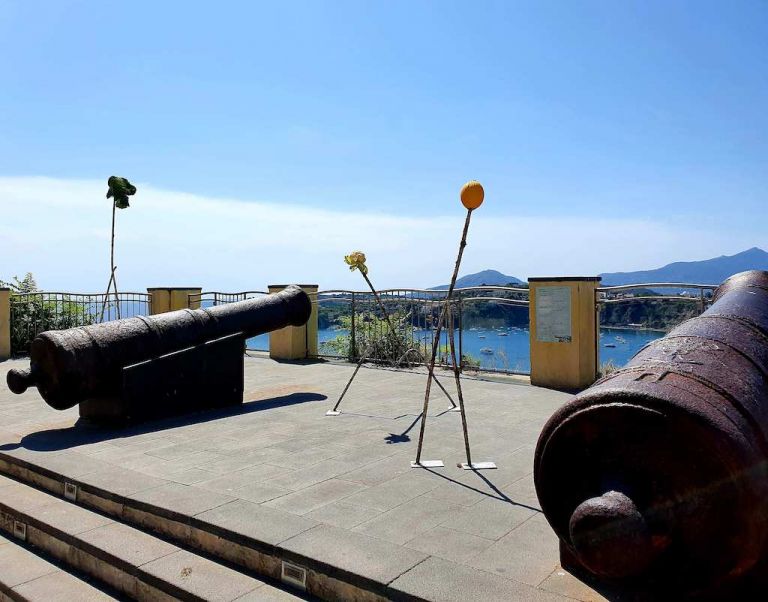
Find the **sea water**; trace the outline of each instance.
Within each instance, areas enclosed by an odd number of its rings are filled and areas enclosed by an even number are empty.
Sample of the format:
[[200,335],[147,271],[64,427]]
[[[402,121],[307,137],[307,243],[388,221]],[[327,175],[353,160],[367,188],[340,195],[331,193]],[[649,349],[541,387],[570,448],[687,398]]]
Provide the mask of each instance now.
[[[530,373],[529,329],[511,327],[498,329],[484,329],[480,328],[464,329],[461,334],[461,350],[464,355],[469,355],[475,360],[480,362],[480,367],[484,369],[526,373]],[[610,362],[619,367],[625,365],[634,354],[651,341],[663,336],[663,332],[647,330],[600,328],[599,359],[600,364]],[[323,350],[323,343],[339,336],[347,335],[348,331],[341,329],[323,329],[318,331],[318,336],[321,355],[332,353],[327,348]],[[431,349],[433,333],[428,330],[416,330],[413,334],[414,341]],[[268,350],[268,334],[250,338],[247,343],[248,349],[261,350]],[[440,344],[447,347],[448,343],[447,333],[443,332]],[[459,343],[458,328],[454,334],[457,347]]]

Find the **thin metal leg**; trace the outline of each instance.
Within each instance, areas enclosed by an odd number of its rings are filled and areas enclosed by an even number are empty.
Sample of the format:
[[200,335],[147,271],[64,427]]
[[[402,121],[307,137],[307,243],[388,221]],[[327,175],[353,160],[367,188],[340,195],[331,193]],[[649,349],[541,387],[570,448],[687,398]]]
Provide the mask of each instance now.
[[470,466],[472,464],[470,447],[464,401],[460,378],[459,366],[457,361],[454,332],[452,322],[452,313],[449,307],[448,313],[449,343],[453,370],[455,379],[461,417],[467,462]]
[[354,371],[343,390],[333,409],[326,412],[326,416],[337,416],[341,413],[338,409],[344,397],[362,365],[366,360],[371,349],[370,343],[366,348],[363,354],[358,361]]
[[457,404],[454,401],[450,394],[447,390],[439,381],[433,372],[432,378],[437,385],[442,391],[450,402],[452,406],[451,411],[457,410],[458,408]]
[[439,321],[438,322],[432,348],[431,358],[428,368],[428,376],[423,407],[419,438],[415,463],[417,465],[421,465],[421,458],[431,387],[434,375],[434,369],[439,343],[441,330],[449,305],[451,301],[457,278],[464,249],[466,245],[466,240],[471,218],[472,209],[468,209],[466,217],[454,270]]
[[453,330],[451,328],[449,338],[455,378],[461,415],[467,462],[459,465],[463,470],[473,470],[496,469],[497,465],[493,461],[476,462],[472,463],[468,431],[468,427],[463,396],[460,379],[460,365],[457,361]]
[[424,466],[421,461],[421,456],[425,431],[426,419],[428,411],[430,392],[431,394],[431,385],[434,378],[434,369],[442,324],[442,319],[444,316],[444,311],[441,316],[437,325],[432,349],[431,358],[428,368],[428,376],[424,401],[423,405],[416,459],[411,464],[412,467]]
[[[453,407],[450,411],[457,410],[458,406],[457,405],[445,387],[441,384],[434,373],[432,377],[437,385],[445,395]],[[402,362],[407,356],[413,352],[419,355],[421,361],[425,359],[421,353],[417,350],[412,348],[407,351],[400,357],[398,361],[398,365],[402,363]]]

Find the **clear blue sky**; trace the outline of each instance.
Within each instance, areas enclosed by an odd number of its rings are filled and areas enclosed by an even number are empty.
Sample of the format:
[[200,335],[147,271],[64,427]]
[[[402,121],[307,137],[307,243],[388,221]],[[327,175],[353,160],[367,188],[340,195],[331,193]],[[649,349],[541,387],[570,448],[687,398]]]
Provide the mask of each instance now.
[[[114,172],[162,189],[207,196],[415,216],[454,215],[457,188],[470,177],[486,183],[485,217],[620,217],[691,223],[732,234],[731,252],[768,242],[764,225],[768,187],[768,3],[762,1],[480,2],[143,2],[0,0],[0,176],[103,180]],[[655,267],[627,255],[625,265],[606,265],[604,269]]]

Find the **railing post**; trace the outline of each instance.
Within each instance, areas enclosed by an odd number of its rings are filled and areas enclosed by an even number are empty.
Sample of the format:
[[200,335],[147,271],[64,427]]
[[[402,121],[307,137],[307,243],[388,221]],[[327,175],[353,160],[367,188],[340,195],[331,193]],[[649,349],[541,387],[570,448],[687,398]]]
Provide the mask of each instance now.
[[[318,285],[301,284],[300,287],[309,295],[312,302],[312,309],[308,322],[303,326],[297,327],[289,326],[269,333],[269,351],[271,359],[290,360],[314,358],[318,357],[318,301],[317,297]],[[276,293],[286,288],[287,285],[269,285],[268,293]]]
[[529,278],[530,351],[531,369],[531,384],[565,390],[579,390],[591,385],[598,377],[597,349],[599,334],[596,307],[596,290],[601,277],[564,277],[560,278]]
[[11,343],[10,304],[10,288],[0,288],[0,361],[9,359],[11,354]]

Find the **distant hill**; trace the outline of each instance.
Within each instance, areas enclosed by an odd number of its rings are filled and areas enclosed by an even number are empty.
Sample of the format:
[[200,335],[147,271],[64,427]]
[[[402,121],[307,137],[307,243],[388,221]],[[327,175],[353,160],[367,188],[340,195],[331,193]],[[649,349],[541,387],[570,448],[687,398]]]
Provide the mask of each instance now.
[[755,247],[732,256],[725,256],[699,261],[671,263],[658,269],[631,272],[601,273],[603,286],[616,285],[633,284],[647,282],[683,282],[697,284],[718,284],[735,273],[755,269],[768,270],[768,252]]
[[[506,275],[498,271],[489,269],[473,274],[466,275],[457,279],[456,286],[460,288],[486,285],[489,286],[503,286],[511,283],[516,284],[522,284],[521,280],[513,276]],[[432,287],[428,290],[440,290],[449,289],[448,284]]]

